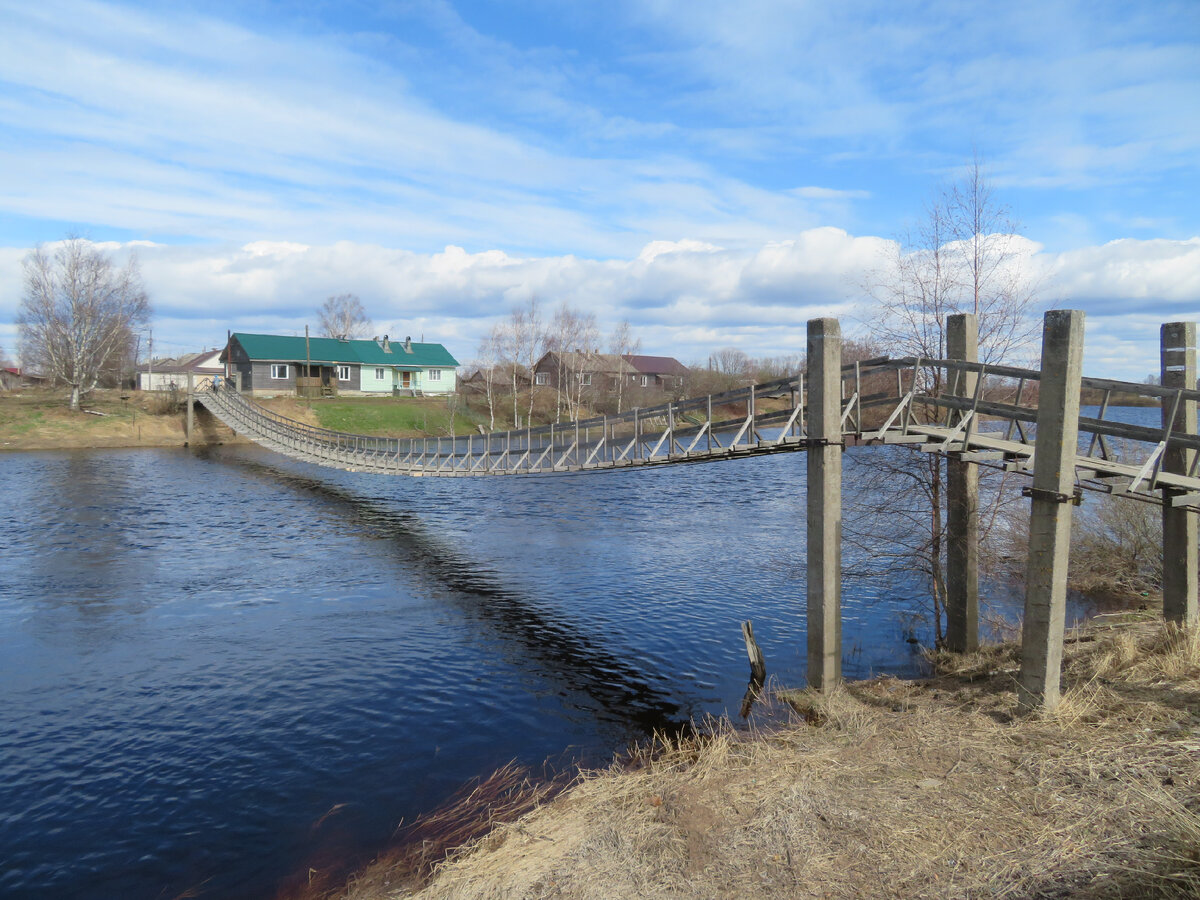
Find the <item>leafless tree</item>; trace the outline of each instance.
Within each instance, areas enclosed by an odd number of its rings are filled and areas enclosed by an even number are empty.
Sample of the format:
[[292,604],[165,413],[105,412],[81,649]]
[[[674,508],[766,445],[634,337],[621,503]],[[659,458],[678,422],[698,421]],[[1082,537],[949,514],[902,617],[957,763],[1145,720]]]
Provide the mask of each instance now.
[[372,324],[359,298],[353,292],[328,297],[318,311],[318,328],[320,333],[328,337],[365,338],[371,334]]
[[526,423],[532,420],[537,385],[533,370],[545,340],[540,308],[536,296],[531,296],[527,304],[513,307],[507,320],[499,326],[499,355],[510,369],[513,407],[513,427],[517,428],[521,418],[519,403],[519,377],[522,367],[528,372],[530,380]]
[[622,320],[614,329],[609,339],[610,352],[618,359],[617,386],[617,404],[616,411],[619,416],[623,411],[623,400],[626,381],[626,376],[621,363],[625,356],[635,355],[639,354],[641,347],[641,339],[633,336],[631,326],[628,320]]
[[503,353],[505,339],[504,325],[496,323],[481,341],[477,351],[477,361],[478,369],[483,376],[489,415],[489,430],[495,430],[495,418],[496,382]]
[[718,350],[710,356],[710,369],[721,374],[731,376],[735,378],[743,378],[748,375],[751,367],[751,360],[744,351],[731,347],[726,347]]
[[[875,304],[871,320],[873,336],[890,355],[940,359],[945,357],[947,316],[966,311],[978,317],[980,361],[987,362],[1011,361],[1026,346],[1037,329],[1031,315],[1037,289],[1023,270],[1017,228],[1007,208],[997,202],[977,158],[962,178],[948,185],[931,200],[915,230],[895,246],[870,287]],[[929,579],[935,636],[940,644],[944,636],[943,616],[945,597],[945,473],[943,460],[936,455],[899,450],[875,457],[863,477],[875,477],[878,494],[887,498],[889,517],[866,514],[858,518],[867,525],[859,538],[865,547],[881,538],[880,526],[890,529],[889,537],[899,542],[897,560],[914,561]],[[985,535],[1010,495],[1001,483],[981,492],[981,532]],[[943,370],[932,365],[921,373],[923,389],[936,395],[943,390]],[[907,484],[902,494],[888,489]],[[875,553],[876,561],[887,553]]]
[[594,314],[580,312],[564,302],[555,312],[546,340],[547,348],[556,350],[558,394],[557,417],[561,420],[564,407],[569,419],[579,418],[584,396],[596,371],[597,346],[599,342],[599,332]]
[[17,320],[22,364],[70,388],[70,409],[78,409],[82,397],[94,390],[103,374],[123,365],[134,342],[134,333],[148,323],[152,310],[141,280],[137,258],[132,256],[124,267],[117,269],[110,258],[88,241],[72,237],[61,243],[50,254],[43,246],[24,257],[24,292]]

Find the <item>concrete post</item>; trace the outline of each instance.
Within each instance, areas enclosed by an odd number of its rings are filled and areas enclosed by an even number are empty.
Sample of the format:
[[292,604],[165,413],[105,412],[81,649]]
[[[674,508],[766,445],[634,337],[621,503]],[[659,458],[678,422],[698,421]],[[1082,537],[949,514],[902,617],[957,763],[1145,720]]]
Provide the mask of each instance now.
[[1044,320],[1031,513],[1018,699],[1021,711],[1054,710],[1060,698],[1060,680],[1065,622],[1066,588],[1074,483],[1074,462],[1077,454],[1078,424],[1084,328],[1084,312],[1071,310],[1047,311]]
[[842,464],[841,453],[841,335],[838,320],[831,318],[809,320],[807,327],[807,357],[809,392],[807,427],[809,442],[807,457],[807,635],[808,681],[811,687],[822,690],[831,688],[841,681],[841,620],[840,597],[842,512],[841,507]]
[[[978,509],[978,472],[976,464],[951,457],[948,461],[947,533],[947,648],[955,652],[969,652],[978,649],[978,548],[979,532]],[[950,315],[947,320],[947,355],[949,359],[978,362],[978,318],[972,314]],[[973,398],[979,376],[973,372],[951,373],[950,383],[953,394],[959,397]]]
[[[1162,513],[1163,535],[1163,612],[1165,620],[1189,627],[1198,623],[1198,517],[1183,507],[1171,506],[1171,498],[1182,492],[1164,488]],[[1161,325],[1161,382],[1163,387],[1197,389],[1197,325],[1193,322],[1178,322]],[[1196,451],[1168,444],[1162,459],[1162,471],[1186,475]],[[1197,434],[1197,403],[1191,400],[1180,400],[1172,429],[1193,435]],[[1174,398],[1163,397],[1162,410],[1164,429],[1174,404]]]
[[192,440],[194,421],[194,405],[195,401],[194,380],[194,373],[189,372],[187,376],[186,428],[185,433],[186,443],[190,446]]
[[238,394],[242,393],[242,373],[238,371],[233,373],[232,377],[233,379],[235,390]]

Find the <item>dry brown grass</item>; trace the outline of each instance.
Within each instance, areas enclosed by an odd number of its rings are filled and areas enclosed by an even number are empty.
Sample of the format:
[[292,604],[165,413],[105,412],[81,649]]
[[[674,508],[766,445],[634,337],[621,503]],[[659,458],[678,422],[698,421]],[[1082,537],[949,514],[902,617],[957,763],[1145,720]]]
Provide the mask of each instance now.
[[[67,392],[57,389],[38,388],[0,394],[0,450],[28,450],[182,446],[185,442],[186,393],[127,391],[100,389],[87,396],[82,411],[71,411],[67,406]],[[193,444],[244,443],[246,439],[238,437],[201,408],[196,411]],[[281,397],[262,401],[265,406],[293,419],[313,425],[319,424],[310,407],[293,397]]]
[[721,725],[702,739],[662,743],[638,763],[590,774],[560,796],[450,853],[421,888],[390,878],[384,861],[337,895],[358,900],[370,898],[859,897],[1200,897],[1200,635],[1143,623],[1098,629],[1067,644],[1063,703],[1053,716],[1017,717],[1013,685],[1017,660],[1013,648],[990,648],[968,658],[941,657],[942,675],[919,683],[886,678],[848,685],[830,695],[779,693],[752,734]]

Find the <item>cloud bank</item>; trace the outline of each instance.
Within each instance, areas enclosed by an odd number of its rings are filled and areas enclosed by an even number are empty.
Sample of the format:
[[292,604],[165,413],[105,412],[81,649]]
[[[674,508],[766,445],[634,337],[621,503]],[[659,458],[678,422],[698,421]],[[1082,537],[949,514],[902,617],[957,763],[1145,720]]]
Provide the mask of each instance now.
[[[119,259],[136,252],[156,309],[155,346],[178,351],[222,344],[227,330],[303,333],[326,296],[350,291],[359,295],[380,332],[444,342],[463,363],[471,359],[482,335],[515,306],[535,296],[548,311],[561,302],[595,314],[604,330],[628,318],[647,351],[698,361],[722,346],[736,346],[753,355],[794,354],[805,350],[805,321],[816,316],[839,316],[847,333],[866,333],[871,306],[866,288],[895,246],[890,240],[825,227],[749,249],[728,249],[700,240],[654,241],[630,258],[589,259],[572,256],[520,256],[496,250],[470,254],[456,245],[429,255],[371,244],[341,242],[323,245],[261,241],[235,246],[170,246],[140,242],[100,244]],[[1088,363],[1091,373],[1138,380],[1157,369],[1157,330],[1160,322],[1200,319],[1200,240],[1123,240],[1061,253],[1048,253],[1025,241],[1027,265],[1043,306],[1081,308],[1088,313]],[[19,263],[27,248],[0,248],[0,324],[0,345],[15,348],[14,319],[21,288]]]

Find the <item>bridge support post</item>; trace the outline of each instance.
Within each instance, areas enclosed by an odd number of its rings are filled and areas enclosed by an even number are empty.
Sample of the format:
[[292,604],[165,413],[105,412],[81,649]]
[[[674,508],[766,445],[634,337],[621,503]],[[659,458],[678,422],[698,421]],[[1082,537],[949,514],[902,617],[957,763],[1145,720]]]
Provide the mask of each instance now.
[[1077,448],[1084,325],[1084,312],[1072,310],[1047,311],[1044,320],[1034,468],[1018,701],[1022,711],[1053,710],[1059,703],[1061,666],[1065,625],[1066,587],[1074,488],[1074,464]]
[[[970,652],[978,649],[978,545],[979,533],[978,508],[979,500],[977,464],[950,457],[947,463],[947,625],[946,638],[947,648],[955,652]],[[974,314],[960,314],[947,317],[947,358],[978,363],[978,321]],[[953,395],[964,398],[973,398],[979,377],[975,372],[956,371],[951,376],[950,382]]]
[[[1165,489],[1162,496],[1163,554],[1163,613],[1166,620],[1191,628],[1198,624],[1198,517],[1181,506],[1171,506],[1172,498],[1183,491]],[[1161,325],[1161,384],[1165,387],[1195,390],[1197,383],[1197,326],[1195,322],[1178,322]],[[1176,404],[1173,398],[1164,397],[1162,404],[1163,426],[1192,435],[1197,434],[1197,405],[1195,401],[1182,399]],[[1168,445],[1162,457],[1162,471],[1178,474],[1188,474],[1196,451]],[[1175,415],[1173,427],[1169,420],[1174,407]]]
[[185,441],[189,447],[192,441],[194,422],[194,407],[195,401],[194,378],[194,373],[190,372],[187,375],[186,427],[185,430]]
[[841,337],[839,322],[833,318],[819,318],[807,322],[807,356],[809,395],[807,414],[807,669],[809,686],[819,690],[831,689],[841,680],[841,606],[840,601],[842,520]]

